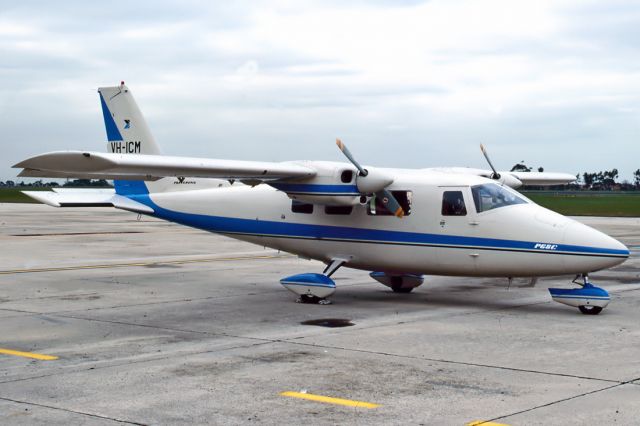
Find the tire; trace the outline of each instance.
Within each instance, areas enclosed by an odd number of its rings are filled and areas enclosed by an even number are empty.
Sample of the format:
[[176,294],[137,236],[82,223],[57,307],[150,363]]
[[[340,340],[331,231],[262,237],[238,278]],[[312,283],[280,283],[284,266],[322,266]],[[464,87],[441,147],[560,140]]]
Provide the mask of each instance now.
[[391,288],[394,293],[400,293],[405,294],[410,293],[413,289],[413,287],[407,287],[409,288],[403,287],[402,287],[399,285],[393,285]]
[[597,315],[601,312],[603,308],[597,306],[593,306],[583,305],[578,307],[580,308],[579,309],[582,314],[589,315]]
[[317,297],[312,295],[304,294],[305,295],[301,295],[299,299],[300,303],[307,304],[318,304],[318,303],[321,299]]

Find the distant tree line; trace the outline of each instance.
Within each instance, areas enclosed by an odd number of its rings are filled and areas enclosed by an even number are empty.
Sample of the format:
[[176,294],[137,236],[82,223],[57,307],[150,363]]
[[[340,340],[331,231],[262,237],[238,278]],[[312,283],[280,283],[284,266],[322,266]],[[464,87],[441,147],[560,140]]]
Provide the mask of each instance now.
[[30,188],[64,187],[92,187],[109,188],[113,186],[103,179],[98,180],[84,179],[75,179],[73,180],[67,180],[65,183],[61,184],[55,181],[47,182],[40,180],[28,183],[23,181],[17,182],[10,180],[4,181],[0,181],[0,188],[21,188],[25,187]]

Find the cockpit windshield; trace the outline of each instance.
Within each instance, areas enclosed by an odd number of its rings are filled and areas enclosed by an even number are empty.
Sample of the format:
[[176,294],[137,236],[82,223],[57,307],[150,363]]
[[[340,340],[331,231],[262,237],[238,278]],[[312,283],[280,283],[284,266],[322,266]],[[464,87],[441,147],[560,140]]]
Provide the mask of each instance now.
[[494,209],[511,205],[528,203],[527,201],[517,195],[517,193],[497,184],[491,183],[489,184],[484,184],[471,187],[474,202],[477,213],[479,213]]

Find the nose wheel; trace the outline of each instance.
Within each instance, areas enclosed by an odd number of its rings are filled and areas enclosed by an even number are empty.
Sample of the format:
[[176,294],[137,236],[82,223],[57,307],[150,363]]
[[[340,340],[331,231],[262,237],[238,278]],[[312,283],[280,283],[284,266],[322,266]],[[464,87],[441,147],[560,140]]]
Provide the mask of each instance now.
[[582,274],[582,283],[577,281],[580,276],[579,274],[572,282],[581,286],[581,288],[567,289],[553,288],[549,288],[552,299],[557,302],[570,306],[577,307],[582,314],[589,315],[597,315],[610,303],[610,297],[607,291],[601,288],[597,287],[590,283],[587,274]]
[[600,313],[603,309],[602,307],[590,305],[582,305],[578,307],[581,313],[587,315],[596,315]]

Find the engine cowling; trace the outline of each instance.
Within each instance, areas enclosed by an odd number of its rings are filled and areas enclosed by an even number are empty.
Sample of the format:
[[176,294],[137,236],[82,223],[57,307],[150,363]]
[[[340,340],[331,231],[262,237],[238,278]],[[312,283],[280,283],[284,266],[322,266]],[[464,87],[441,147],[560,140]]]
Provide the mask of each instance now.
[[[283,182],[271,182],[269,185],[284,192],[292,199],[307,203],[323,205],[355,205],[361,202],[362,192],[357,182],[357,170],[353,166],[342,163],[320,162],[308,162],[309,166],[317,170],[316,176],[306,179]],[[376,185],[381,185],[379,178],[366,182]]]

